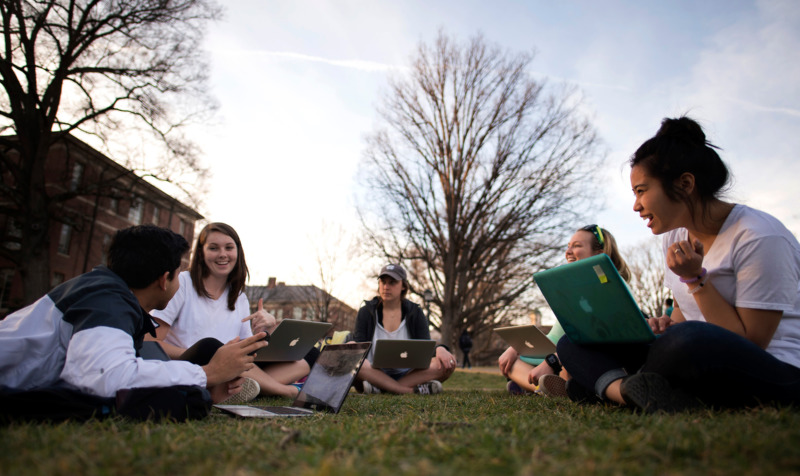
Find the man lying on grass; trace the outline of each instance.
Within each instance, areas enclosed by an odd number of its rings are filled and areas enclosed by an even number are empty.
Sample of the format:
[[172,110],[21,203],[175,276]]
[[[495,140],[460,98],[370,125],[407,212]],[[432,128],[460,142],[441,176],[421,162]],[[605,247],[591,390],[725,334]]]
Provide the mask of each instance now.
[[251,353],[267,344],[259,341],[266,336],[262,332],[248,339],[232,341],[207,357],[205,362],[143,360],[139,355],[144,335],[155,331],[149,312],[154,309],[163,309],[179,288],[178,274],[182,258],[190,247],[183,237],[167,229],[146,225],[117,231],[108,253],[108,267],[100,266],[60,285],[31,305],[10,315],[0,323],[0,389],[7,395],[14,392],[61,388],[92,396],[113,398],[121,389],[185,386],[207,388],[212,401],[219,402],[239,392],[241,383],[240,374],[254,365]]

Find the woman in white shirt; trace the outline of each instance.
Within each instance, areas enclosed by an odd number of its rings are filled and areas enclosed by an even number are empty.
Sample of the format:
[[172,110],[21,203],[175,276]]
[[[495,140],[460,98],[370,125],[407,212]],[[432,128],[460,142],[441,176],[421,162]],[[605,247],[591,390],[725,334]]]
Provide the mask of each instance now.
[[[277,324],[275,318],[264,310],[260,301],[256,313],[250,314],[249,302],[244,292],[248,271],[239,236],[233,228],[223,223],[210,223],[199,234],[195,245],[190,270],[180,273],[180,289],[164,310],[151,313],[160,326],[157,330],[158,340],[172,359],[187,358],[184,354],[190,348],[192,353],[199,347],[220,345],[236,338],[244,339],[260,331],[272,332]],[[291,384],[309,373],[310,366],[304,359],[296,362],[275,363],[261,368],[257,366],[242,375],[257,383],[258,388],[255,394],[284,396],[294,398],[299,388]]]
[[[649,320],[658,337],[653,344],[632,351],[625,346],[583,347],[563,338],[558,345],[559,357],[578,385],[594,391],[599,398],[649,411],[676,412],[705,404],[720,407],[744,407],[763,403],[794,404],[800,402],[800,243],[775,217],[755,209],[721,200],[720,195],[730,179],[728,170],[696,121],[683,117],[664,120],[656,135],[641,145],[631,159],[631,183],[635,198],[634,208],[654,234],[663,236],[666,269],[665,285],[671,289],[675,302],[673,314]],[[620,354],[639,356],[640,370],[629,376],[625,370],[632,362],[621,365]]]

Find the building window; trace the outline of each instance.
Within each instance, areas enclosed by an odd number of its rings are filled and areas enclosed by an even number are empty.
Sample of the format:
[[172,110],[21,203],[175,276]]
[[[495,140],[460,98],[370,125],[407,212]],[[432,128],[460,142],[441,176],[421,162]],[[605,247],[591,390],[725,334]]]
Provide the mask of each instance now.
[[293,310],[293,318],[297,320],[302,319],[302,308],[298,307],[294,307]]
[[65,255],[69,254],[70,247],[72,234],[72,227],[67,224],[62,224],[58,245],[58,252]]
[[69,188],[70,191],[75,191],[80,184],[84,169],[84,165],[80,162],[76,162],[73,167],[73,170]]
[[186,225],[186,223],[181,219],[179,219],[179,227],[178,234],[184,236]]
[[141,198],[136,197],[131,200],[131,204],[129,209],[128,218],[129,221],[136,225],[140,225],[142,223],[143,209],[143,204]]
[[312,307],[308,307],[307,309],[306,307],[306,320],[314,320],[314,311]]
[[119,212],[119,200],[115,197],[110,197],[109,205],[109,209],[111,213],[116,214],[120,213]]
[[153,211],[152,222],[153,224],[158,226],[159,224],[160,213],[160,209],[156,206],[154,206]]
[[65,281],[65,276],[63,273],[55,272],[52,277],[51,282],[51,287],[53,287],[57,286]]
[[4,247],[9,250],[14,251],[21,249],[22,233],[22,228],[18,226],[14,218],[10,217],[7,222],[6,233],[8,240],[4,243]]
[[283,319],[283,308],[278,308],[280,309],[277,309],[275,314],[276,320],[280,321],[281,320]]

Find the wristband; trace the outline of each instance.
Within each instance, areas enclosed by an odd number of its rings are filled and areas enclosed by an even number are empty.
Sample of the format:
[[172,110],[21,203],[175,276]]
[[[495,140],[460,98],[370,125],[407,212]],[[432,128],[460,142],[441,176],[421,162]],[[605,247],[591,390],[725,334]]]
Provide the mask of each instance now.
[[700,280],[706,276],[707,272],[706,268],[702,267],[699,275],[693,278],[689,278],[689,279],[681,277],[679,279],[681,283],[688,284],[694,283]]
[[688,294],[691,295],[695,294],[703,288],[708,278],[704,276],[702,280],[700,281],[699,285],[692,289],[688,290]]

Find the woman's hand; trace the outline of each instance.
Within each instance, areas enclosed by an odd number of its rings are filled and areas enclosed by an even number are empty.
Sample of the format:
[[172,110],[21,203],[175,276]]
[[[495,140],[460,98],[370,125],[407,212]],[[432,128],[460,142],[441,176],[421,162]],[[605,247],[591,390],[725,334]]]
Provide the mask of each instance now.
[[658,335],[664,332],[668,327],[669,327],[676,323],[668,316],[664,315],[657,318],[648,318],[647,320],[654,334]]
[[692,279],[698,277],[702,273],[703,253],[704,249],[702,244],[699,240],[695,240],[693,244],[688,241],[684,240],[672,244],[668,248],[666,255],[666,263],[670,270],[680,277],[686,279]]
[[528,377],[528,382],[533,385],[537,385],[538,386],[540,378],[545,375],[554,374],[553,370],[547,362],[542,362],[530,371]]
[[259,299],[256,312],[243,319],[241,322],[250,321],[251,328],[253,333],[264,332],[271,334],[277,325],[277,322],[275,317],[267,312],[263,308],[263,299]]
[[519,354],[515,351],[513,347],[509,347],[498,359],[498,364],[502,374],[508,378],[511,369],[516,361],[519,357]]

